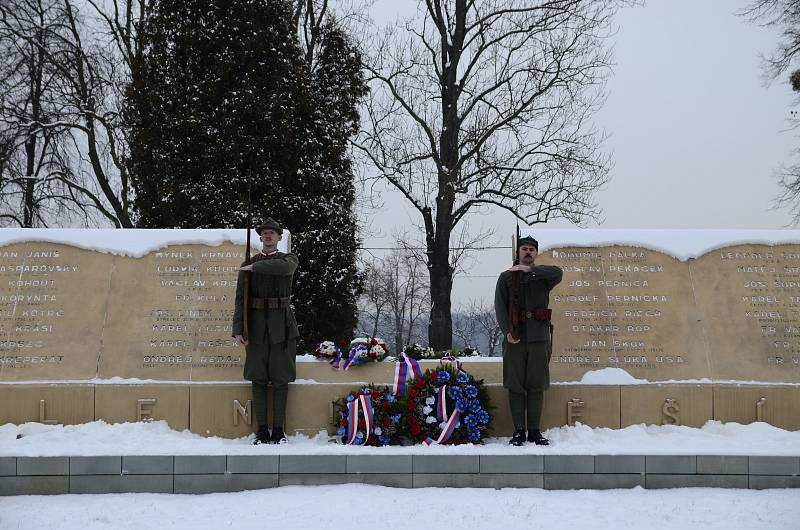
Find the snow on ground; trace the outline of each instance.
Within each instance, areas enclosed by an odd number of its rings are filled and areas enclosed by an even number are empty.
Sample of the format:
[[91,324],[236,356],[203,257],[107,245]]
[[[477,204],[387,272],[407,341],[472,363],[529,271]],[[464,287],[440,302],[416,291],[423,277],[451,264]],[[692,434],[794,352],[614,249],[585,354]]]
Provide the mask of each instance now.
[[0,425],[0,456],[87,456],[110,455],[182,455],[299,454],[309,455],[332,454],[647,454],[759,455],[782,456],[800,456],[800,432],[786,431],[765,423],[741,424],[709,421],[701,428],[678,426],[635,425],[620,429],[594,428],[581,424],[550,429],[544,434],[553,441],[550,447],[542,447],[529,444],[521,448],[508,445],[508,437],[491,438],[483,445],[425,447],[421,445],[406,447],[367,447],[345,446],[332,442],[324,431],[313,437],[298,435],[290,437],[290,443],[285,445],[252,446],[252,436],[235,439],[202,436],[186,431],[181,432],[170,429],[166,422],[107,424],[101,420],[85,424],[63,426],[34,423]]
[[536,489],[395,489],[378,486],[353,484],[333,486],[292,486],[249,492],[199,495],[129,494],[0,497],[0,529],[37,530],[57,527],[61,530],[128,529],[173,529],[214,530],[233,528],[237,530],[374,528],[393,529],[438,528],[484,528],[501,530],[523,528],[586,530],[658,529],[665,530],[701,529],[706,530],[796,530],[800,524],[800,492],[788,489],[759,491],[697,488],[667,490],[547,491]]

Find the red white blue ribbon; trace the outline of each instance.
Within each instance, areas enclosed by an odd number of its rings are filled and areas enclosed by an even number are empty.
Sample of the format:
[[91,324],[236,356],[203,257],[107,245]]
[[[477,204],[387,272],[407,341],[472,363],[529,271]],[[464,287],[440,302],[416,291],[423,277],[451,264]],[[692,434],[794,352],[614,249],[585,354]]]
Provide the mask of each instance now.
[[357,344],[351,348],[346,356],[337,348],[333,358],[329,363],[334,369],[338,369],[347,370],[356,363],[361,352],[366,347],[360,344]]
[[346,359],[342,368],[343,370],[347,370],[354,364],[358,357],[360,353],[360,346],[355,347],[351,348],[348,358]]
[[336,352],[333,357],[331,361],[328,363],[330,364],[332,368],[337,369],[340,367],[340,364],[342,356],[341,351],[337,348]]
[[456,408],[454,410],[439,436],[436,440],[434,440],[428,436],[422,443],[428,446],[436,444],[444,444],[450,439],[459,423],[460,411]]
[[363,409],[365,421],[365,435],[363,443],[365,445],[372,431],[373,413],[374,413],[370,395],[362,394],[352,401],[347,404],[348,412],[347,445],[354,444],[357,437],[359,417],[359,408]]
[[440,423],[447,419],[446,392],[447,385],[442,385],[438,391],[437,400],[436,406],[437,418]]
[[412,358],[403,352],[400,360],[397,361],[395,365],[395,371],[393,385],[393,395],[403,395],[405,392],[407,380],[410,376],[412,380],[416,377],[422,377],[422,371],[418,361]]
[[408,370],[407,363],[399,361],[395,363],[395,370],[393,384],[393,395],[401,395],[405,393],[406,382]]
[[445,354],[440,360],[440,365],[444,365],[445,363],[449,363],[454,364],[458,372],[465,372],[462,367],[461,361],[456,358],[449,353]]
[[455,407],[448,420],[446,400],[447,390],[447,385],[442,385],[438,390],[437,395],[436,410],[437,418],[439,422],[447,421],[436,441],[428,437],[422,442],[427,446],[446,443],[452,436],[459,423],[459,419],[461,414],[459,410]]

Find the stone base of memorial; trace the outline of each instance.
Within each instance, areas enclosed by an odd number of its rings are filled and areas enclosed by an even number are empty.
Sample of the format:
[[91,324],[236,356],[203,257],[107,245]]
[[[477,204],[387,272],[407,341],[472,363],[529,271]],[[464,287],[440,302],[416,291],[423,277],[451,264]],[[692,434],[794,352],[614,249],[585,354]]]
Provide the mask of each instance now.
[[[219,382],[77,383],[0,383],[0,423],[48,422],[66,424],[77,424],[97,420],[113,423],[164,419],[176,431],[186,429],[202,435],[236,438],[248,435],[256,429],[252,412],[250,384],[244,381]],[[747,424],[760,420],[787,430],[800,430],[800,387],[795,385],[670,383],[666,384],[599,385],[554,383],[546,393],[542,422],[543,428],[580,424],[615,429],[637,424],[702,426],[709,420]],[[288,433],[313,436],[326,429],[331,436],[337,431],[331,422],[333,402],[368,383],[392,386],[393,363],[378,363],[344,372],[334,371],[323,362],[298,362],[298,381],[290,385],[286,427]],[[492,436],[509,436],[513,430],[507,404],[507,391],[501,386],[501,360],[482,360],[474,362],[463,361],[464,370],[485,381],[492,408]],[[422,370],[439,366],[437,361],[421,361]]]

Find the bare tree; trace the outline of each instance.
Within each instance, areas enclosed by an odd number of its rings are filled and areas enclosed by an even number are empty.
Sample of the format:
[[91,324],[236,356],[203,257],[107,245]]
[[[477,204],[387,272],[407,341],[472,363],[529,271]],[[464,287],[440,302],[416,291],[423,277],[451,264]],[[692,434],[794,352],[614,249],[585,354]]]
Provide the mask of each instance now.
[[607,181],[610,159],[599,150],[604,137],[593,128],[589,118],[602,102],[602,84],[610,69],[610,56],[603,46],[613,14],[620,3],[616,0],[553,0],[544,2],[525,0],[423,0],[418,18],[395,26],[370,47],[374,52],[365,66],[370,75],[371,90],[363,132],[354,143],[370,165],[403,195],[419,216],[424,233],[432,303],[428,340],[435,349],[448,349],[452,342],[451,294],[454,271],[450,257],[451,238],[458,225],[474,210],[489,207],[505,209],[528,225],[561,217],[577,223],[598,213],[592,194]]
[[479,349],[478,345],[480,340],[478,324],[473,314],[468,311],[461,310],[454,313],[453,322],[453,335],[461,344],[457,344],[462,350],[466,348],[475,348]]
[[386,287],[386,294],[393,320],[394,340],[395,352],[401,351],[405,345],[411,343],[421,319],[426,313],[430,304],[428,284],[425,277],[424,264],[412,254],[395,251],[384,260],[384,267]]
[[65,18],[57,0],[13,0],[0,5],[0,53],[4,57],[0,67],[0,132],[2,147],[0,151],[0,203],[3,207],[0,217],[0,224],[25,227],[46,226],[51,220],[70,206],[69,190],[51,177],[69,170],[65,167],[66,136],[62,128],[49,126],[60,121],[64,109],[55,95],[58,91],[59,79],[57,70],[49,59],[54,56],[64,57],[69,51],[63,42]]
[[428,285],[423,263],[412,253],[400,250],[394,250],[382,259],[372,261],[365,266],[365,290],[360,306],[359,330],[367,336],[382,336],[393,341],[394,352],[399,352],[409,343],[419,340],[420,324],[426,316],[430,304]]
[[[0,4],[0,39],[13,43],[21,51],[27,51],[28,64],[34,57],[47,80],[38,92],[32,88],[29,93],[38,96],[39,105],[30,104],[31,112],[24,121],[27,152],[38,151],[37,159],[49,162],[33,172],[27,167],[27,186],[40,189],[45,211],[50,213],[51,221],[61,225],[68,224],[71,220],[55,214],[54,204],[83,218],[83,223],[110,224],[119,227],[133,227],[130,178],[125,164],[126,148],[121,111],[122,95],[130,80],[130,70],[141,50],[136,41],[136,27],[151,0],[111,0],[79,2],[75,0],[8,0]],[[11,99],[6,99],[0,111],[0,118],[5,124],[15,119]],[[13,190],[6,186],[0,190],[1,200],[13,202]],[[21,223],[28,223],[29,216],[26,212]],[[40,224],[47,226],[47,221],[40,216]],[[41,114],[44,108],[50,109],[50,114]]]
[[292,0],[293,10],[293,20],[296,27],[299,41],[305,56],[305,62],[312,71],[316,70],[318,54],[325,32],[332,27],[336,27],[345,31],[352,38],[358,41],[360,35],[364,34],[366,28],[370,22],[367,14],[374,0],[338,0],[334,2],[327,0]]
[[502,331],[497,321],[494,307],[483,302],[472,301],[469,306],[469,311],[473,316],[477,323],[479,328],[485,337],[487,342],[487,347],[486,352],[487,356],[495,356],[502,341]]
[[[800,0],[755,0],[747,7],[739,12],[740,15],[755,23],[768,27],[776,28],[781,31],[781,40],[776,49],[771,55],[764,58],[763,70],[768,84],[780,79],[784,74],[789,73],[787,80],[794,92],[800,93],[800,65],[796,62],[800,51]],[[781,190],[775,202],[777,208],[787,207],[792,214],[794,224],[800,223],[800,162],[781,166],[777,171]],[[800,124],[800,116],[794,109],[790,114],[789,121],[792,128],[796,129]],[[795,150],[795,156],[800,155],[800,148]],[[795,107],[800,100],[796,99]]]
[[370,337],[380,336],[382,325],[386,320],[388,301],[385,290],[386,282],[380,264],[373,261],[363,263],[364,291],[358,303],[359,314],[358,325],[358,333],[363,336]]
[[495,317],[494,308],[479,300],[472,300],[456,313],[454,319],[454,336],[460,340],[463,348],[469,347],[478,348],[485,356],[495,356],[502,339],[502,333]]

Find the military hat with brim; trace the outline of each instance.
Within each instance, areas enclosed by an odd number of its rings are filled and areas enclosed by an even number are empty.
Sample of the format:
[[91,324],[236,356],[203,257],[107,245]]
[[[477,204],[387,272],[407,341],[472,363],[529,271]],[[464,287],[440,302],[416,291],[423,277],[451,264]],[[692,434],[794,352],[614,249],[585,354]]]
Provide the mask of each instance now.
[[524,245],[529,245],[533,246],[538,250],[539,245],[537,240],[530,236],[525,236],[520,238],[517,242],[517,249]]
[[275,231],[279,234],[282,234],[283,230],[280,224],[276,221],[270,217],[269,217],[259,225],[257,226],[256,231],[260,236],[262,231],[266,229],[270,229]]

